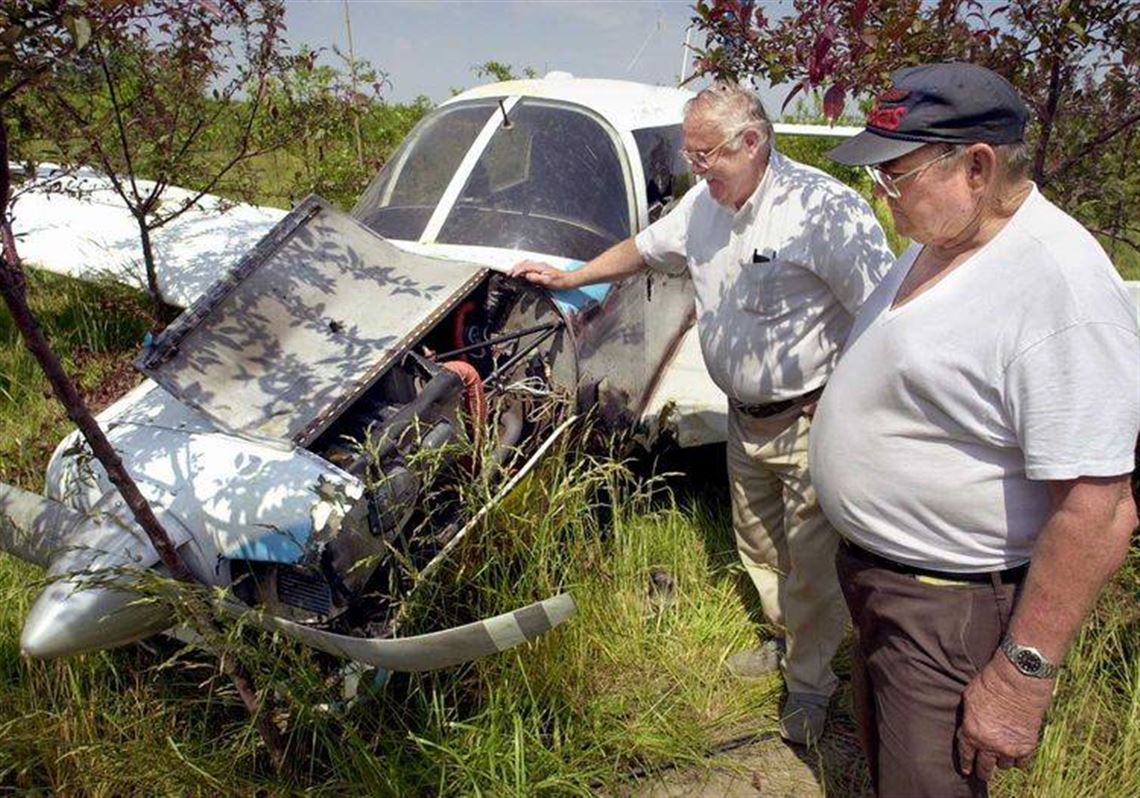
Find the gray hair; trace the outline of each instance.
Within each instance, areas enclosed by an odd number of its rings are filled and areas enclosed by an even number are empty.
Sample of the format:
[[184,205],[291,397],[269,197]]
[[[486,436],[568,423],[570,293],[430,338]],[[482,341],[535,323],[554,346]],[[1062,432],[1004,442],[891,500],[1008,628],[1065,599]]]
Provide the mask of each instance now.
[[999,175],[1004,182],[1008,184],[1020,183],[1030,177],[1032,165],[1032,155],[1029,145],[1023,141],[993,146],[997,159]]
[[[1032,158],[1031,151],[1027,143],[1023,141],[1006,144],[990,144],[996,159],[995,190],[989,201],[993,211],[1003,216],[1009,216],[1016,210],[1026,183],[1030,177]],[[950,145],[950,157],[936,166],[936,168],[951,169],[960,156],[965,154],[970,145],[965,144]]]
[[[716,81],[688,101],[684,108],[685,119],[698,108],[726,134],[751,128],[755,129],[761,134],[762,144],[769,144],[772,136],[772,126],[761,101],[755,93],[738,84],[724,81]],[[734,151],[741,146],[738,139],[725,145],[725,150]]]
[[[1006,144],[990,144],[996,159],[996,176],[999,185],[1005,187],[1017,187],[1030,177],[1032,162],[1032,154],[1028,144],[1023,141]],[[951,145],[950,156],[941,166],[950,168],[955,160],[967,151],[969,144]]]

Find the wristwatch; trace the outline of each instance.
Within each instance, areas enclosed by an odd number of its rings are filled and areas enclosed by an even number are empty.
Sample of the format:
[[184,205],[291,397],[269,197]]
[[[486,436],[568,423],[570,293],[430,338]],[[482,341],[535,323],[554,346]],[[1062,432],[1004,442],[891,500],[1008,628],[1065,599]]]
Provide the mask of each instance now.
[[1020,673],[1032,678],[1049,679],[1055,678],[1060,669],[1059,665],[1052,663],[1036,648],[1015,643],[1008,635],[1001,641],[999,648]]

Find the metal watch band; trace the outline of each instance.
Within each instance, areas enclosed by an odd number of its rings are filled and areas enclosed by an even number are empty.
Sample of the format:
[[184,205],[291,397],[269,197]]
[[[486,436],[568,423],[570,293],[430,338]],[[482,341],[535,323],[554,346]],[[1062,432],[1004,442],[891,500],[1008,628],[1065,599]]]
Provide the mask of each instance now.
[[1050,679],[1056,677],[1060,670],[1060,666],[1051,662],[1035,648],[1018,644],[1007,636],[1001,641],[999,648],[1006,656],[1018,671],[1025,675],[1033,678]]

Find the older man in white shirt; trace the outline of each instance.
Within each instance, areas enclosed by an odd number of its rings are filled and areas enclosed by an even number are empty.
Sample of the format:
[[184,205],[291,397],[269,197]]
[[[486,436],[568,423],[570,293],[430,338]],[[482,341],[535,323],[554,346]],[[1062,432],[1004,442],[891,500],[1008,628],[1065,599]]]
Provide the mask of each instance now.
[[[781,718],[781,731],[786,740],[804,744],[822,734],[829,698],[837,683],[829,664],[844,634],[846,615],[832,565],[838,538],[820,511],[806,466],[810,420],[804,411],[814,403],[834,367],[856,312],[893,260],[884,235],[869,206],[856,193],[824,173],[786,158],[772,148],[772,128],[757,97],[739,86],[719,82],[694,97],[686,107],[683,129],[684,155],[703,182],[688,192],[671,213],[634,237],[621,242],[572,273],[542,263],[524,260],[511,273],[547,288],[561,289],[620,279],[648,267],[671,272],[688,268],[695,285],[698,330],[706,367],[729,401],[728,460],[735,535],[740,556],[758,591],[767,618],[786,632],[782,663],[788,694]],[[771,640],[762,649],[735,654],[728,663],[738,675],[757,675],[781,665],[779,647]]]
[[866,130],[830,153],[842,163],[867,165],[901,232],[914,241],[861,310],[815,421],[810,457],[821,503],[845,539],[836,561],[856,630],[855,700],[878,796],[984,796],[993,769],[1024,764],[1034,747],[1066,651],[1104,584],[1125,558],[1138,516],[1128,485],[1140,420],[1140,331],[1122,281],[1093,235],[1047,199],[1028,178],[1027,109],[1011,84],[992,71],[962,62],[899,69],[869,115]]

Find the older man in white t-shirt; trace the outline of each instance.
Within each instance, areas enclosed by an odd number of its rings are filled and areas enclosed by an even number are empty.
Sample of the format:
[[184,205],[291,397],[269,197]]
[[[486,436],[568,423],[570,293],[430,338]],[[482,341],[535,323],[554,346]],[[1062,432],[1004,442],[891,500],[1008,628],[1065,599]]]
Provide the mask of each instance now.
[[[708,372],[729,398],[728,458],[734,527],[739,553],[759,593],[765,615],[787,635],[782,667],[789,694],[781,716],[781,732],[788,741],[803,743],[819,737],[836,680],[829,664],[842,638],[847,617],[832,566],[838,538],[818,508],[806,461],[810,420],[803,411],[816,400],[833,368],[856,312],[893,259],[871,208],[853,191],[825,174],[781,156],[771,146],[771,127],[757,97],[737,86],[718,82],[695,97],[686,107],[683,129],[685,156],[704,181],[689,191],[673,211],[636,236],[613,247],[573,273],[535,262],[521,262],[512,273],[549,288],[569,288],[626,277],[648,266],[671,272],[687,269],[694,280],[699,338]],[[775,645],[730,656],[730,668],[742,676],[771,671],[780,660]]]
[[967,64],[938,64],[900,70],[869,115],[867,130],[831,152],[843,164],[868,164],[901,232],[915,240],[860,311],[846,349],[816,416],[810,458],[821,505],[845,539],[836,563],[857,633],[855,674],[865,745],[879,796],[984,796],[991,770],[1022,763],[1033,750],[1065,651],[1106,580],[1124,559],[1137,515],[1128,485],[1140,419],[1140,330],[1123,283],[1092,234],[1046,199],[1027,178],[1028,156],[1022,137],[1028,113],[1012,86],[991,71]]

